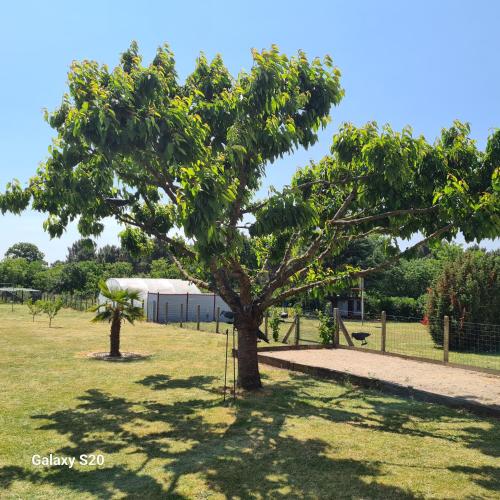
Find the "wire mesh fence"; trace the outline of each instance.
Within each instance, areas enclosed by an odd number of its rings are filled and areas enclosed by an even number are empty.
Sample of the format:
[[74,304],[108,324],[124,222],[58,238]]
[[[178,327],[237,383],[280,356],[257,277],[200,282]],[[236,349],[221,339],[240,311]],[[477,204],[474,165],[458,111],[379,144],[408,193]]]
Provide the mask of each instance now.
[[68,308],[80,311],[86,311],[91,307],[97,303],[97,297],[91,296],[87,296],[87,297],[69,293],[62,293],[56,294],[44,292],[40,292],[31,294],[25,293],[21,291],[17,291],[12,293],[0,293],[0,303],[5,303],[13,305],[22,305],[30,300],[34,301],[39,300],[54,302],[60,300],[65,308]]
[[477,365],[496,370],[500,370],[500,325],[487,324],[464,322],[450,321],[449,346],[449,362],[474,366]]
[[[376,351],[434,361],[440,361],[474,367],[500,371],[500,325],[445,321],[445,318],[434,319],[381,315],[362,318],[341,318],[338,330],[338,342],[341,347],[351,347]],[[283,321],[280,327],[279,341],[289,344],[298,343],[304,345],[325,344],[333,344],[334,340],[335,323],[332,312],[308,311]],[[285,334],[291,325],[300,332],[292,331],[285,339]]]
[[[386,352],[439,361],[444,359],[443,348],[443,319],[422,322],[415,318],[408,318],[396,316],[388,316],[386,324]],[[436,336],[440,340],[436,343],[430,334],[431,327],[436,331]]]

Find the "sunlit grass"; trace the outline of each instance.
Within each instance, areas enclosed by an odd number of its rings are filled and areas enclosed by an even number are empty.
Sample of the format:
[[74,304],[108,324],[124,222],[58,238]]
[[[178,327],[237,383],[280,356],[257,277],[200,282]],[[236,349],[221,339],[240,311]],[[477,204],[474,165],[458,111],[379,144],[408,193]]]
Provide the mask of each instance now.
[[[147,323],[123,327],[122,350],[153,354],[150,360],[120,363],[89,360],[85,353],[108,350],[108,325],[90,323],[91,314],[63,310],[50,329],[44,316],[32,323],[25,307],[0,306],[0,494],[2,498],[403,498],[424,497],[447,498],[495,498],[499,487],[498,458],[500,451],[499,421],[478,418],[452,409],[379,394],[279,370],[262,367],[265,389],[252,395],[241,395],[235,404],[222,404],[225,336]],[[104,467],[38,468],[30,463],[32,454],[70,456],[102,452],[105,458]]]

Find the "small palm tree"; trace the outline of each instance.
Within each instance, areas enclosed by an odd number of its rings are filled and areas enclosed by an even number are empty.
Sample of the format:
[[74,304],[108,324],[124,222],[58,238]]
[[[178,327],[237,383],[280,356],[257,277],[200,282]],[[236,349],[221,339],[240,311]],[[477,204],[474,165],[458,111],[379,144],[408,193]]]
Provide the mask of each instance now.
[[100,322],[107,321],[111,323],[110,342],[110,357],[121,357],[120,348],[120,338],[121,324],[124,320],[134,325],[134,321],[143,319],[143,308],[134,305],[134,301],[139,301],[140,297],[139,292],[128,290],[110,290],[104,281],[99,282],[99,288],[102,295],[107,301],[95,306],[90,310],[98,312],[92,322]]

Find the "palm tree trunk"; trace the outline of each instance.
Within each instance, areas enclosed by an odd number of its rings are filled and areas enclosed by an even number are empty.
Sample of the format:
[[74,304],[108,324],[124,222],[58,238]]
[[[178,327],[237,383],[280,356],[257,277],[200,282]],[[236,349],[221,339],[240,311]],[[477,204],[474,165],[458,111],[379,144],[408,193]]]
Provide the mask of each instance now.
[[110,354],[109,352],[110,357],[121,357],[120,348],[120,336],[121,322],[119,316],[115,315],[112,320],[110,338]]

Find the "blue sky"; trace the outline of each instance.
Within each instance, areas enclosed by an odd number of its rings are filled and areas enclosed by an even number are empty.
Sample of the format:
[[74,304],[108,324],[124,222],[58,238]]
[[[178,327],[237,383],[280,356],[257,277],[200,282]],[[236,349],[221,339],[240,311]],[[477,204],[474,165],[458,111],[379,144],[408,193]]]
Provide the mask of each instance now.
[[[151,59],[158,45],[168,41],[175,53],[179,75],[183,79],[193,68],[196,57],[202,50],[210,57],[220,52],[233,74],[251,66],[251,48],[267,48],[275,42],[287,55],[303,48],[310,57],[330,54],[341,71],[346,97],[332,113],[332,123],[321,135],[319,143],[307,151],[299,151],[269,167],[267,182],[276,186],[287,183],[295,168],[328,153],[332,135],[342,121],[350,121],[360,125],[371,120],[391,124],[396,130],[408,124],[432,141],[443,127],[449,126],[456,119],[471,122],[473,136],[482,148],[492,129],[500,125],[500,36],[498,30],[500,1],[424,1],[414,2],[388,1],[195,1],[88,1],[82,2],[2,2],[0,9],[0,58],[2,66],[0,84],[0,187],[14,177],[26,181],[46,155],[53,133],[41,116],[43,108],[52,109],[58,105],[66,88],[66,75],[72,59],[92,59],[114,66],[133,38],[138,42],[146,63]],[[51,240],[42,230],[43,215],[27,212],[21,216],[0,216],[0,257],[13,242],[33,241],[45,252],[49,261],[65,257],[67,245],[79,237],[74,226],[59,240]],[[112,222],[97,243],[116,242],[117,226]],[[499,239],[484,246],[500,248]]]

